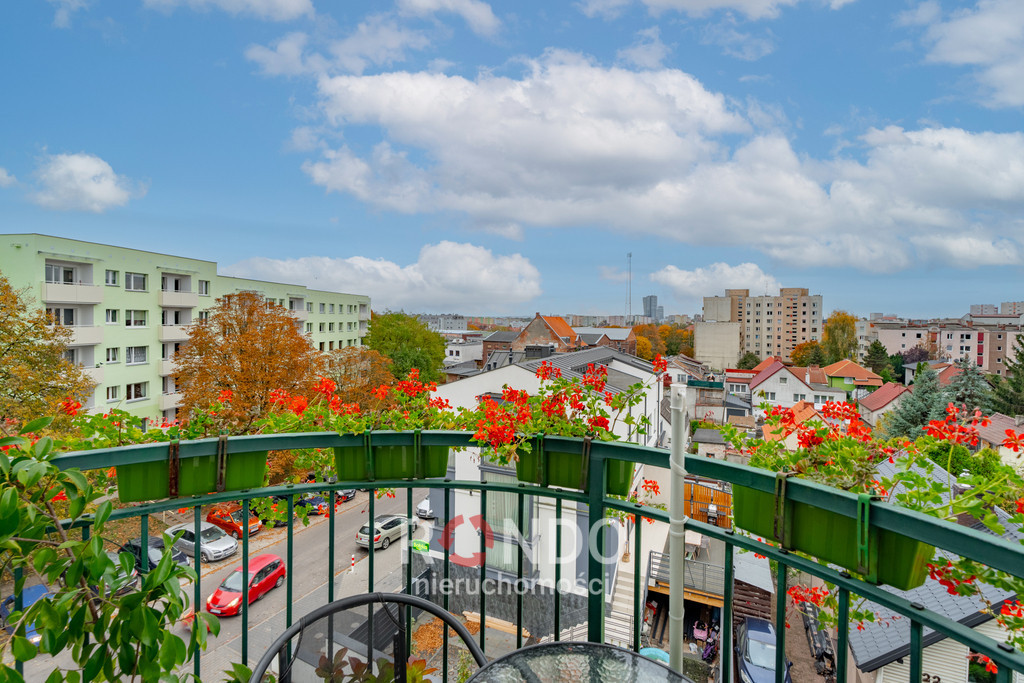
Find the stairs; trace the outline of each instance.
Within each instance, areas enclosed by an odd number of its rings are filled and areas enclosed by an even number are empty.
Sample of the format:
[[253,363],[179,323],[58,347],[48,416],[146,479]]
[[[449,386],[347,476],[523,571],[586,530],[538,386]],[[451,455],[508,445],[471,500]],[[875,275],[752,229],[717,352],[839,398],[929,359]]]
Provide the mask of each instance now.
[[635,611],[634,574],[634,563],[630,562],[620,562],[611,604],[607,612],[605,622],[605,641],[611,644],[627,648],[631,648],[633,644],[633,622]]

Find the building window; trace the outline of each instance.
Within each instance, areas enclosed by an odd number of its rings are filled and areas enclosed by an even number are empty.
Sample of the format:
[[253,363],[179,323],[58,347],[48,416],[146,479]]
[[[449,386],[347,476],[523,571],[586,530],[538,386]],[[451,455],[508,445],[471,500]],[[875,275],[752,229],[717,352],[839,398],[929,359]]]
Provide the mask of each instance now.
[[75,308],[64,308],[48,307],[46,310],[51,317],[53,323],[69,326],[73,326],[75,323]]
[[111,347],[106,349],[106,363],[115,363],[119,362],[119,347]]
[[326,304],[324,303],[320,303],[319,308],[319,313],[322,314],[326,313]]
[[206,280],[198,280],[198,294],[204,296],[209,296],[210,282]]
[[50,264],[45,264],[45,278],[47,283],[56,284],[74,284],[77,279],[77,268],[70,266],[66,266]]
[[806,394],[800,393],[794,393],[793,397],[795,402],[796,401],[801,401],[806,400]]
[[326,331],[326,323],[321,322],[319,325],[319,332],[321,332],[321,333]]
[[786,377],[780,377],[779,379],[779,383],[782,385],[784,385],[788,383],[788,378]]
[[147,362],[147,353],[148,347],[144,346],[136,346],[134,347],[126,347],[126,365],[132,365],[143,364]]
[[309,323],[307,322],[305,326],[306,333],[308,334],[312,334],[313,332],[313,323]]
[[148,389],[148,382],[139,382],[126,385],[126,400],[131,401],[144,399],[147,397]]
[[106,317],[105,319],[107,324],[116,324],[118,321],[118,309],[106,309],[105,313]]
[[325,344],[324,342],[320,342],[319,345],[319,351],[323,352],[324,350],[325,352]]
[[333,322],[328,324],[328,331],[330,332],[334,332],[334,324]]
[[306,310],[309,314],[313,312],[313,302],[307,302],[306,305]]
[[146,285],[147,275],[139,273],[125,272],[125,289],[129,291],[146,291]]
[[198,312],[198,319],[201,320],[209,320],[210,316],[210,311],[206,310]]
[[127,309],[125,317],[125,325],[129,327],[144,327],[147,323],[147,310]]
[[106,388],[106,397],[107,401],[114,401],[118,400],[119,396],[119,386],[111,386]]
[[776,396],[775,392],[765,392],[765,396],[766,400],[773,401],[775,400]]
[[118,271],[114,270],[105,270],[105,284],[109,286],[118,286]]
[[334,350],[334,343],[335,342],[332,341],[328,342],[328,350]]

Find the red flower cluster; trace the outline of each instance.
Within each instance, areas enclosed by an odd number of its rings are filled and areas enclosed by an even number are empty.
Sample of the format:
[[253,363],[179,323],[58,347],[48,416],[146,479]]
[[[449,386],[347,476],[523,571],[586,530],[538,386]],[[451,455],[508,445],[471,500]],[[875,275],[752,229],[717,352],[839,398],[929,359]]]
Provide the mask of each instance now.
[[975,588],[961,590],[960,585],[969,585],[973,586],[976,576],[972,575],[966,578],[960,578],[954,575],[955,571],[952,561],[947,561],[947,565],[944,567],[937,566],[930,563],[928,565],[930,578],[937,581],[946,588],[948,593],[952,595],[964,595],[973,594]]
[[1011,429],[1006,429],[1005,433],[1007,437],[1002,443],[1003,446],[1012,450],[1015,452],[1020,452],[1021,448],[1024,447],[1024,433],[1018,434]]
[[73,416],[77,415],[82,407],[81,403],[72,399],[69,397],[60,402],[60,409],[69,416]]
[[217,401],[219,403],[230,403],[233,397],[233,391],[229,389],[224,389],[219,393]]
[[1016,513],[1024,513],[1024,497],[1023,497],[1015,501],[1016,509]]
[[[409,373],[408,379],[397,382],[394,386],[396,392],[404,394],[410,398],[414,398],[419,395],[424,393],[436,391],[436,383],[431,383],[425,384],[419,381],[419,372],[418,368],[412,368]],[[382,388],[385,390],[383,396],[377,395],[382,399],[387,393],[387,387],[383,385],[378,390]]]
[[984,664],[986,672],[993,673],[998,673],[998,667],[988,656],[978,653],[972,653],[968,655],[968,659],[974,659],[979,662]]
[[556,367],[549,361],[543,361],[537,369],[535,374],[538,379],[545,381],[555,378],[561,378],[562,374],[561,369]]
[[333,394],[337,387],[336,382],[329,378],[321,376],[311,389],[315,392],[325,397],[332,397]]
[[655,480],[649,479],[644,479],[641,488],[644,492],[653,496],[660,495],[660,487],[659,483]]
[[269,395],[269,402],[272,404],[286,405],[289,399],[289,393],[283,389],[273,389]]
[[653,361],[653,366],[655,373],[663,373],[667,371],[667,367],[668,361],[659,354],[657,354]]
[[787,593],[797,606],[801,603],[810,603],[818,607],[822,607],[830,592],[825,587],[813,587],[800,585],[796,585],[789,588]]
[[978,427],[987,427],[991,422],[989,418],[983,416],[980,410],[976,411],[968,418],[965,414],[961,420],[960,410],[952,402],[947,405],[947,417],[943,420],[932,420],[924,429],[929,436],[945,440],[957,444],[965,444],[975,448],[979,443]]

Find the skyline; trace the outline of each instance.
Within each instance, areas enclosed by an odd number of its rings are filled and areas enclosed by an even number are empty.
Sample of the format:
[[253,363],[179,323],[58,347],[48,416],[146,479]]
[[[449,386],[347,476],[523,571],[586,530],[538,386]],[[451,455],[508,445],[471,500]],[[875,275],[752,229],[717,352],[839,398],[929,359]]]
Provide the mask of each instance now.
[[404,0],[375,4],[369,13],[317,0],[48,0],[0,8],[0,87],[10,104],[0,135],[0,212],[7,232],[34,232],[217,261],[222,273],[371,295],[376,309],[528,316],[534,311],[616,315],[626,313],[626,254],[632,252],[634,315],[645,295],[656,294],[666,313],[700,313],[701,298],[736,288],[775,293],[779,287],[806,287],[831,310],[896,313],[909,318],[957,317],[973,304],[1020,300],[1024,251],[1024,133],[1019,120],[1024,91],[1024,6],[1009,0],[895,2],[876,0],[587,0],[565,4],[483,2],[479,0]]

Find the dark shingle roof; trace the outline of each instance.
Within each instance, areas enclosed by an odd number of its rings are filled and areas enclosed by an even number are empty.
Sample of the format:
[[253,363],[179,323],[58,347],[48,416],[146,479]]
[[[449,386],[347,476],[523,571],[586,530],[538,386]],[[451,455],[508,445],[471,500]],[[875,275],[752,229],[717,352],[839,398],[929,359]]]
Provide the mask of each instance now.
[[483,340],[486,341],[504,343],[510,343],[518,337],[519,332],[515,331],[494,331]]

